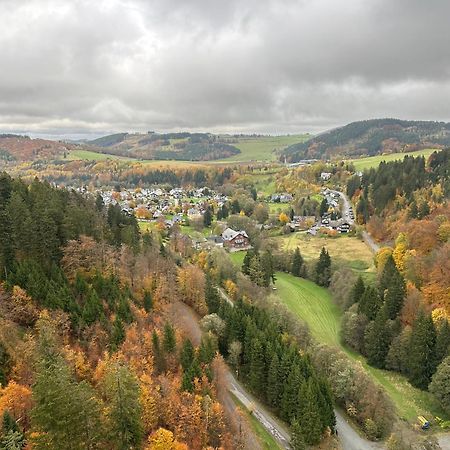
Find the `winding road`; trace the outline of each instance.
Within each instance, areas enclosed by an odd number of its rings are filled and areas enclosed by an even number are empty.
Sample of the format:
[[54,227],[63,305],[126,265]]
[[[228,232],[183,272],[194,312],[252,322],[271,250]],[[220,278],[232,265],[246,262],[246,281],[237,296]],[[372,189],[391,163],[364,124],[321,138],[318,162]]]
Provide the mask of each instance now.
[[[263,406],[257,401],[253,395],[249,393],[243,385],[233,375],[230,370],[228,373],[229,391],[234,395],[251,411],[253,415],[261,424],[279,443],[284,449],[291,449],[289,444],[290,440],[290,435],[288,430]],[[382,449],[382,446],[367,440],[360,436],[350,424],[346,421],[345,417],[339,410],[335,409],[336,423],[336,427],[339,440],[343,450],[369,450]],[[232,301],[226,293],[222,289],[218,288],[219,295],[230,304],[233,305]]]

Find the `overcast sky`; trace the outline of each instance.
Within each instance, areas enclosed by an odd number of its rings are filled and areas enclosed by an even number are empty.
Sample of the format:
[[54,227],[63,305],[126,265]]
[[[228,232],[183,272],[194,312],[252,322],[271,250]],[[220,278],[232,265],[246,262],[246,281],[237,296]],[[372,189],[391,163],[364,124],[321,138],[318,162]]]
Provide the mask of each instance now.
[[62,135],[100,134],[119,131],[175,130],[180,129],[279,133],[311,131],[315,132],[356,120],[380,117],[450,121],[450,0],[66,0],[0,0],[0,132],[25,132],[33,134]]

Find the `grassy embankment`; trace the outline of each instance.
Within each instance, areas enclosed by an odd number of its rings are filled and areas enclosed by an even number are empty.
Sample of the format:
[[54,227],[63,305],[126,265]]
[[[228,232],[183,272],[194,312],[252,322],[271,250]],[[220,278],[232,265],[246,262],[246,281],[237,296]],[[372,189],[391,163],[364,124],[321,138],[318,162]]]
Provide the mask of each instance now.
[[251,427],[258,439],[260,444],[264,450],[278,450],[282,448],[269,432],[265,429],[262,425],[254,416],[244,405],[239,399],[232,394],[232,398],[237,407],[243,412],[247,418]]
[[312,334],[318,341],[340,348],[352,359],[361,363],[364,368],[372,377],[375,381],[382,385],[392,400],[400,417],[412,423],[416,421],[419,415],[423,415],[430,419],[436,416],[447,419],[445,414],[431,394],[412,387],[405,377],[393,372],[377,369],[368,365],[363,357],[343,346],[340,341],[339,336],[341,316],[340,310],[332,301],[330,292],[308,280],[301,279],[285,273],[277,273],[277,292],[279,297],[290,310],[309,325]]
[[423,156],[427,158],[437,149],[423,149],[415,152],[397,153],[382,155],[377,155],[375,156],[348,160],[348,162],[352,162],[356,170],[361,171],[365,169],[376,168],[383,161],[388,162],[396,160],[402,160],[406,155],[411,156]]

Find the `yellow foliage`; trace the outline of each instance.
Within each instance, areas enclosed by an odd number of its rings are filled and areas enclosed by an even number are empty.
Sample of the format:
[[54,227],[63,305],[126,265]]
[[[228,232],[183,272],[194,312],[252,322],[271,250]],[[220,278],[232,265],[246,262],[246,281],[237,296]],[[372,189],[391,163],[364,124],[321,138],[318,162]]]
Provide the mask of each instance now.
[[450,221],[444,221],[439,227],[437,233],[439,241],[444,242],[444,243],[448,241],[450,237]]
[[0,390],[0,417],[3,417],[4,412],[7,411],[13,416],[15,420],[20,422],[26,429],[29,423],[29,416],[32,405],[32,392],[28,387],[18,384],[11,380],[6,387]]
[[281,212],[279,216],[279,221],[284,224],[288,223],[290,220],[288,216],[283,212]]
[[439,308],[437,308],[433,309],[432,314],[432,318],[434,323],[437,323],[443,320],[449,320],[449,317],[445,309],[441,307]]
[[399,233],[399,234],[395,242],[395,246],[393,252],[392,250],[392,255],[398,269],[403,273],[405,269],[405,263],[407,258],[408,248],[407,239],[405,233]]
[[186,450],[189,448],[184,444],[176,441],[172,432],[164,428],[160,428],[150,435],[148,439],[148,444],[145,448],[145,450]]
[[375,264],[379,273],[381,273],[387,260],[392,253],[392,249],[389,247],[382,247],[377,253],[375,257]]
[[231,280],[226,280],[225,283],[224,283],[227,294],[233,299],[235,299],[237,294],[237,287],[235,283]]

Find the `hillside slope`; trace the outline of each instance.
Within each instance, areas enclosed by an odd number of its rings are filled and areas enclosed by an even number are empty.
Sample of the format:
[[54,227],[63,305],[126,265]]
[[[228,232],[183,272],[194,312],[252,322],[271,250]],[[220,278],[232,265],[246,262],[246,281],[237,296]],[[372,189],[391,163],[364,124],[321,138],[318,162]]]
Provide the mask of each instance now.
[[189,133],[185,132],[175,133],[159,134],[150,132],[146,134],[133,133],[135,134],[121,133],[107,136],[88,142],[94,151],[128,157],[143,159],[201,161],[206,161],[226,158],[242,153],[239,149],[230,143],[228,138],[214,135],[207,133]]
[[60,142],[41,139],[32,139],[28,136],[24,136],[8,134],[0,135],[0,161],[31,161],[41,159],[55,159],[60,156],[74,146],[72,145]]
[[304,143],[299,143],[288,147],[281,154],[281,159],[286,158],[290,162],[296,162],[302,159],[330,159],[342,157],[369,156],[418,150],[425,148],[440,148],[450,145],[450,123],[427,121],[408,121],[396,119],[375,119],[355,122],[342,127],[325,132]]

